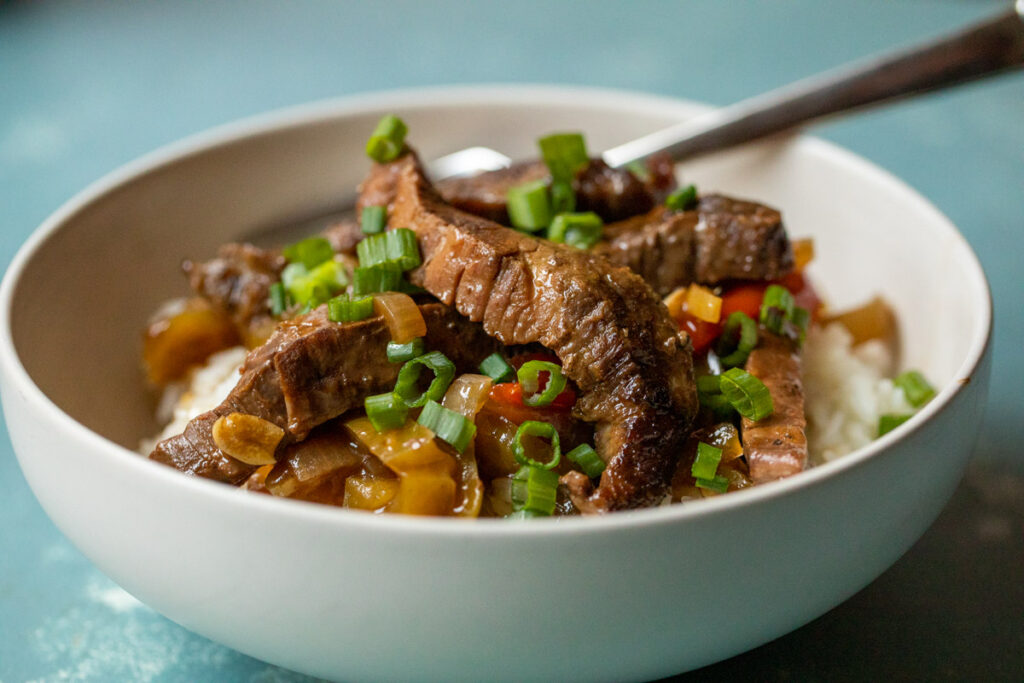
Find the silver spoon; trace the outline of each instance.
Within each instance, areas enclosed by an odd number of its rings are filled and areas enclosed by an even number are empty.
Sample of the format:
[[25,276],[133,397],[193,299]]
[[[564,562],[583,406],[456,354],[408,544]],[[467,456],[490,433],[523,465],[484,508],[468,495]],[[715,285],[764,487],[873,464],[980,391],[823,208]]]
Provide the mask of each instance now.
[[[951,35],[942,36],[915,47],[872,58],[820,74],[691,119],[605,151],[601,158],[612,167],[621,167],[657,153],[667,153],[677,162],[749,142],[794,128],[817,119],[900,98],[941,89],[1024,66],[1024,0],[1017,0],[1015,7]],[[435,180],[508,167],[513,160],[494,149],[472,146],[429,162],[428,171]],[[252,237],[257,243],[277,244],[311,233],[351,210],[350,206],[343,210],[259,232]]]

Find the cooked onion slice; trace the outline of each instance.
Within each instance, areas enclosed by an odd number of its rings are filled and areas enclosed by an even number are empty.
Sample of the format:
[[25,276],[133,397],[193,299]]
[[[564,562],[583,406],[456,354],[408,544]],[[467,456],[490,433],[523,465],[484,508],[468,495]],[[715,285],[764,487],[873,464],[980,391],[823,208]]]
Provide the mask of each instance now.
[[426,334],[426,326],[425,321],[418,307],[409,295],[398,292],[384,292],[373,296],[374,313],[383,316],[391,334],[392,341],[400,344],[404,344]]
[[235,412],[217,419],[212,428],[212,436],[217,447],[226,454],[247,464],[259,466],[276,463],[275,450],[284,435],[284,430],[273,423],[256,416]]
[[837,322],[841,324],[849,331],[853,338],[853,344],[857,345],[873,339],[877,339],[888,344],[894,343],[897,335],[897,327],[895,315],[887,303],[881,297],[875,297],[863,306],[843,312],[828,318],[825,323]]
[[491,378],[483,375],[471,374],[463,374],[453,381],[446,392],[441,402],[444,407],[459,413],[472,421],[488,399],[493,382]]
[[813,260],[815,253],[813,239],[808,238],[793,240],[791,244],[794,258],[794,267],[796,271],[802,271],[809,262]]
[[[444,407],[461,414],[470,420],[475,421],[477,415],[488,399],[493,382],[491,378],[483,375],[465,374],[453,380],[441,402]],[[474,446],[472,442],[465,450],[456,457],[458,469],[459,489],[454,509],[455,515],[473,517],[478,517],[483,500],[484,486],[479,476]]]

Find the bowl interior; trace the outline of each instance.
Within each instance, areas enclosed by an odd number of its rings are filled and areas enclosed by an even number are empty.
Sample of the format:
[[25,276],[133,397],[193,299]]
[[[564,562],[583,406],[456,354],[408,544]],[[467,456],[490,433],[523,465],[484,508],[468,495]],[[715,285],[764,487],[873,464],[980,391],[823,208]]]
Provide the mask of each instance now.
[[[361,147],[378,116],[393,110],[409,122],[410,141],[426,159],[468,146],[486,144],[516,157],[532,156],[537,136],[556,130],[583,130],[593,152],[684,119],[701,110],[699,106],[665,99],[588,91],[529,89],[465,90],[391,98],[379,96],[364,106],[350,103],[341,109],[324,104],[228,127],[166,149],[115,173],[73,200],[43,227],[21,262],[11,295],[11,331],[18,356],[33,381],[62,410],[83,425],[132,450],[141,438],[154,432],[153,405],[140,369],[141,332],[150,313],[164,300],[188,292],[180,261],[209,258],[220,244],[329,208],[350,195],[369,167]],[[961,378],[967,359],[986,335],[989,295],[973,254],[947,220],[894,178],[829,145],[811,139],[784,138],[682,165],[680,175],[705,191],[716,190],[762,201],[782,209],[791,236],[813,236],[817,250],[811,273],[829,303],[841,308],[880,293],[895,306],[901,322],[903,359],[944,388]]]

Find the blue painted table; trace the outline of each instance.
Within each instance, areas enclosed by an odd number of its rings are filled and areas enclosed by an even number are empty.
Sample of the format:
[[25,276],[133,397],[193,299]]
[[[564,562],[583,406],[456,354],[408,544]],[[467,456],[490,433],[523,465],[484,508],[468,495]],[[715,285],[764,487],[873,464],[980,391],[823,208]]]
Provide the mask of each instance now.
[[[6,264],[36,225],[69,196],[109,170],[153,148],[209,126],[268,109],[347,93],[432,84],[512,81],[574,83],[642,90],[724,104],[884,48],[929,36],[994,12],[1007,2],[970,2],[796,0],[747,2],[437,2],[342,3],[338,2],[69,3],[0,1],[0,263]],[[684,677],[689,680],[938,678],[1019,679],[1024,668],[1024,439],[1019,398],[1024,381],[1022,287],[1015,240],[1024,234],[1024,73],[819,127],[818,134],[848,147],[905,178],[954,220],[977,250],[993,285],[997,321],[992,396],[973,468],[943,516],[902,561],[861,593],[817,621],[767,646]],[[5,517],[0,536],[0,681],[85,681],[306,680],[197,637],[142,606],[99,573],[52,527],[20,476],[8,439],[0,439],[0,469]]]

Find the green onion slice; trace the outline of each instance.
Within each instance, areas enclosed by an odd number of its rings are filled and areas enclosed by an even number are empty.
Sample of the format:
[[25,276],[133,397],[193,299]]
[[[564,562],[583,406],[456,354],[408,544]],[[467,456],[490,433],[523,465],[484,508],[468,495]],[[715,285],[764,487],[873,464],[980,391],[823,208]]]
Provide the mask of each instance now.
[[373,160],[380,163],[386,163],[394,160],[400,155],[404,147],[404,142],[407,131],[407,126],[399,117],[389,114],[380,119],[369,139],[366,146],[366,154]]
[[333,322],[353,322],[363,320],[373,315],[373,300],[371,296],[359,298],[353,298],[346,295],[340,295],[328,300],[328,311],[329,319]]
[[550,187],[550,191],[551,209],[553,214],[568,213],[575,211],[576,205],[576,195],[571,183],[566,181],[553,181]]
[[369,235],[381,233],[384,229],[386,224],[386,206],[366,206],[361,209],[360,217],[361,229],[363,233]]
[[367,397],[364,401],[364,406],[367,416],[378,433],[400,427],[405,424],[409,409],[403,400],[393,392],[389,392]]
[[691,184],[687,186],[677,189],[668,196],[665,201],[665,205],[671,210],[675,211],[688,210],[696,207],[698,196],[696,185]]
[[388,291],[399,291],[403,282],[401,269],[395,263],[385,262],[372,266],[355,268],[353,275],[353,294],[359,296]]
[[741,311],[737,311],[730,314],[726,321],[725,326],[716,347],[716,351],[722,364],[729,367],[733,367],[742,365],[756,345],[758,339],[757,332],[757,325],[751,318]]
[[[515,435],[512,448],[515,459],[521,465],[551,470],[558,466],[561,458],[560,442],[557,430],[549,423],[541,421],[525,421],[520,426]],[[526,435],[550,439],[552,455],[548,463],[540,463],[526,456],[525,447],[522,441]]]
[[406,343],[402,344],[394,342],[388,342],[386,352],[389,362],[394,363],[403,363],[422,355],[425,350],[424,341],[422,337],[418,337]]
[[702,488],[712,490],[718,493],[726,493],[729,485],[729,479],[721,475],[717,475],[712,478],[707,479],[703,478],[696,478],[696,486]]
[[697,391],[701,394],[715,395],[721,393],[720,376],[711,374],[709,375],[703,375],[696,378]]
[[510,188],[507,193],[507,208],[510,220],[513,226],[520,229],[533,232],[547,227],[552,219],[552,209],[547,186],[543,180],[537,180]]
[[[523,401],[525,405],[532,407],[548,406],[564,389],[567,381],[559,365],[545,361],[528,361],[521,366],[517,372],[517,378],[523,389]],[[548,372],[549,376],[544,390],[539,393],[541,372]]]
[[461,414],[445,407],[433,400],[427,400],[418,418],[418,423],[430,429],[439,438],[448,443],[460,453],[463,453],[474,437],[476,432],[476,427],[474,423]]
[[269,300],[271,311],[274,316],[281,316],[285,310],[289,307],[288,296],[283,283],[277,282],[272,284],[269,290]]
[[902,373],[893,379],[893,384],[903,390],[905,396],[907,400],[913,407],[918,408],[922,406],[935,396],[936,392],[920,372],[916,370],[910,370]]
[[328,260],[308,270],[302,263],[297,262],[287,265],[282,272],[282,279],[286,292],[294,301],[314,308],[342,290],[348,282],[343,265],[333,260]]
[[699,442],[697,448],[696,457],[691,469],[691,475],[697,479],[712,479],[716,476],[716,472],[722,456],[722,450],[703,442]]
[[482,373],[492,379],[493,383],[498,384],[513,381],[516,375],[515,369],[502,357],[500,353],[496,352],[488,356],[480,363],[479,368]]
[[391,263],[395,265],[402,271],[410,270],[420,265],[421,259],[419,248],[415,233],[407,228],[400,228],[383,233],[371,235],[357,243],[356,249],[360,267],[370,267],[386,263]]
[[333,259],[334,252],[328,240],[322,237],[311,237],[284,247],[283,254],[290,263],[300,263],[308,269],[312,269],[323,262]]
[[543,159],[549,170],[554,181],[571,183],[577,172],[589,162],[585,141],[582,133],[556,133],[541,138],[537,141]]
[[547,235],[548,239],[555,242],[562,242],[581,249],[588,249],[601,240],[603,232],[603,221],[595,212],[586,212],[584,213],[559,213],[553,220],[548,228]]
[[514,512],[512,517],[523,518],[542,516],[551,516],[554,512],[557,500],[558,473],[544,468],[531,466],[525,466],[520,468],[512,478],[511,495]]
[[759,315],[760,323],[775,334],[782,334],[785,322],[792,319],[795,304],[792,294],[783,286],[772,284],[765,290]]
[[880,437],[901,425],[912,417],[912,415],[884,414],[879,417],[878,436]]
[[572,462],[576,463],[587,476],[591,478],[600,477],[606,467],[605,463],[591,446],[587,444],[582,444],[566,453],[565,457]]
[[732,368],[720,375],[720,382],[722,394],[736,410],[744,417],[753,421],[758,421],[771,415],[774,411],[773,401],[770,393],[767,388],[758,378],[739,368]]
[[[455,365],[443,354],[437,351],[432,351],[405,362],[399,372],[394,392],[404,399],[407,406],[411,408],[424,406],[428,401],[440,401],[455,375]],[[434,377],[425,391],[420,392],[417,385],[424,366],[434,372]]]

